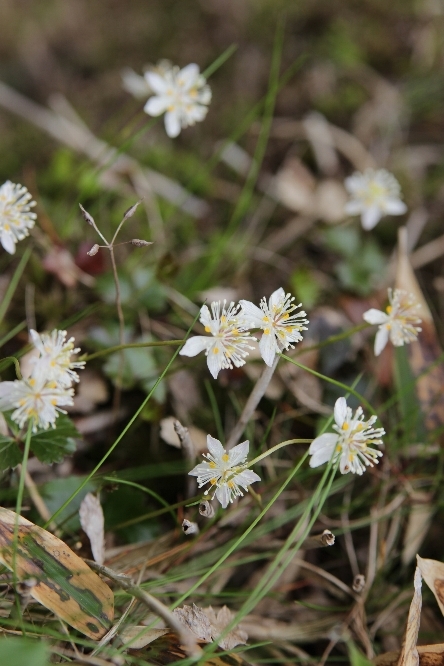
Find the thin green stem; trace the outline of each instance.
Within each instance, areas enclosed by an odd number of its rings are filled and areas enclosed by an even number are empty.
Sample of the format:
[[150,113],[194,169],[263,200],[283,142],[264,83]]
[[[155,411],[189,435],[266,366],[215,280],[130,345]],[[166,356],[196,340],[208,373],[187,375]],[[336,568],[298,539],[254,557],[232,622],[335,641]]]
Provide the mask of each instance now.
[[182,345],[185,341],[185,339],[173,340],[149,342],[133,343],[129,343],[121,345],[117,345],[112,347],[89,354],[84,354],[78,358],[80,360],[88,362],[96,358],[114,353],[125,349],[140,348],[150,347],[173,346]]
[[310,443],[314,440],[310,439],[290,439],[292,440],[287,440],[278,444],[274,446],[255,458],[248,462],[245,466],[247,469],[269,455],[282,448],[291,444],[298,443],[304,443],[302,444]]
[[138,483],[112,476],[104,476],[103,480],[115,483],[132,487],[137,489],[149,495],[155,499],[166,508],[167,511],[171,513],[174,523],[177,523],[177,518],[171,506],[159,495],[154,491]]
[[207,391],[213,413],[214,421],[216,426],[217,434],[221,442],[224,438],[224,432],[220,412],[217,403],[216,397],[212,386],[209,380],[207,378],[204,383]]
[[268,511],[285,489],[303,464],[308,456],[308,452],[306,452],[285,481],[265,507],[247,529],[230,547],[219,559],[196,583],[173,604],[172,609],[178,606],[213,574],[217,569],[238,547],[245,539]]
[[0,339],[0,348],[16,335],[27,326],[27,322],[26,321],[22,321],[22,322],[8,332],[4,337]]
[[370,412],[371,414],[376,415],[375,411],[368,401],[359,393],[355,389],[344,384],[343,383],[326,376],[304,365],[299,363],[293,359],[283,354],[279,354],[282,358],[302,369],[325,381],[341,388],[347,392],[352,394],[360,400]]
[[[49,521],[44,525],[45,529],[49,523],[55,520],[94,476],[111,454],[129,430],[149,401],[157,387],[163,379],[176,358],[180,350],[180,346],[173,355],[171,359],[157,380],[149,393],[128,423],[107,452],[80,485],[53,515]],[[187,339],[191,331],[199,316],[198,312],[187,332],[185,339]]]
[[358,332],[370,327],[371,325],[367,323],[363,323],[352,328],[335,335],[331,336],[325,340],[316,344],[301,348],[300,350],[296,352],[295,357],[302,355],[310,351],[316,350],[343,340]]
[[207,79],[219,69],[235,52],[238,48],[238,44],[232,44],[210,65],[201,73]]
[[[29,456],[32,431],[33,422],[32,418],[29,422],[26,436],[23,457],[21,465],[18,490],[17,494],[15,516],[13,541],[12,562],[13,588],[16,589],[18,580],[16,563],[17,563],[18,536],[19,534],[19,523],[21,512],[24,492],[27,464]],[[21,618],[21,608],[17,597],[18,610]],[[26,633],[25,632],[22,627],[22,633]]]
[[9,306],[23,272],[30,257],[33,249],[32,245],[28,245],[12,277],[2,301],[0,305],[0,322],[2,322],[4,316]]

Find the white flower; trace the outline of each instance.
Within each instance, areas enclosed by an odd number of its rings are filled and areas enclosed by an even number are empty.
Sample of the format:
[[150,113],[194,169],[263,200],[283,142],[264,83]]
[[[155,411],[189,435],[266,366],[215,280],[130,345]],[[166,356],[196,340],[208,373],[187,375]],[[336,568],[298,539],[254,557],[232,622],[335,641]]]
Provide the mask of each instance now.
[[156,94],[145,103],[144,111],[151,116],[158,116],[165,113],[165,128],[169,137],[177,137],[182,129],[204,119],[208,111],[207,107],[211,100],[211,91],[204,78],[199,72],[199,66],[191,63],[182,69],[170,64],[168,68],[164,61],[161,67],[145,73],[145,77],[150,87]]
[[35,348],[40,352],[40,357],[34,360],[34,366],[32,374],[35,378],[42,373],[48,381],[54,381],[62,388],[69,388],[73,382],[79,382],[79,377],[74,368],[82,369],[85,365],[85,361],[71,361],[71,355],[79,352],[81,348],[74,348],[74,337],[66,341],[67,332],[55,329],[50,333],[45,333],[39,334],[31,328],[30,335]]
[[264,296],[260,303],[260,308],[248,301],[241,300],[244,325],[250,328],[261,328],[263,333],[259,346],[262,357],[267,365],[272,366],[276,353],[295,347],[292,343],[299,342],[303,339],[300,331],[308,329],[303,325],[308,323],[305,312],[301,311],[295,314],[291,314],[303,304],[295,305],[291,294],[285,294],[284,289],[280,288],[270,296],[268,304]]
[[214,337],[196,336],[189,339],[181,350],[179,354],[192,357],[204,350],[206,355],[208,367],[212,376],[216,379],[220,370],[236,367],[240,367],[245,364],[245,358],[248,354],[247,349],[254,349],[248,343],[256,339],[245,332],[246,328],[241,317],[240,306],[231,302],[227,309],[225,299],[221,308],[221,302],[211,302],[211,312],[205,304],[201,309],[200,320],[205,327],[205,331]]
[[330,433],[325,433],[316,438],[310,445],[309,452],[311,456],[310,467],[318,467],[333,458],[333,462],[340,460],[340,470],[342,474],[350,472],[362,475],[367,466],[373,466],[379,462],[378,458],[383,455],[381,451],[368,446],[368,444],[382,445],[381,437],[385,434],[384,428],[372,428],[377,416],[372,416],[368,421],[364,421],[363,410],[359,406],[353,417],[351,408],[347,406],[346,400],[343,396],[336,401],[334,411],[334,418],[336,423],[333,427],[338,434]]
[[55,421],[60,413],[67,413],[60,407],[73,404],[73,389],[62,388],[54,381],[49,381],[43,374],[39,377],[32,377],[28,379],[0,382],[0,411],[16,410],[12,413],[12,419],[22,428],[30,420],[32,420],[32,429],[34,433],[39,429],[47,429],[51,426],[55,428]]
[[388,296],[390,304],[387,307],[385,312],[372,308],[363,314],[364,320],[371,324],[379,324],[379,329],[376,335],[374,351],[377,357],[387,344],[389,337],[394,346],[402,346],[416,340],[418,334],[422,329],[417,326],[422,321],[418,316],[418,311],[421,305],[415,301],[414,296],[402,290],[396,289],[388,289]]
[[[209,483],[216,489],[212,497],[216,496],[224,509],[237,497],[243,496],[241,488],[248,492],[248,486],[257,481],[261,480],[257,474],[250,470],[245,468],[245,464],[249,448],[249,440],[245,441],[226,452],[220,441],[208,435],[207,442],[209,453],[202,456],[208,459],[190,470],[189,475],[196,476],[199,488]],[[207,489],[204,494],[208,494],[211,489]]]
[[345,186],[351,197],[350,201],[345,205],[345,213],[352,215],[360,215],[363,228],[367,230],[373,229],[384,215],[402,215],[407,211],[407,207],[400,197],[401,192],[399,183],[391,173],[384,169],[376,170],[367,168],[364,173],[356,172],[351,176],[345,179]]
[[26,187],[18,184],[15,184],[8,180],[0,188],[0,243],[8,253],[14,254],[17,241],[21,240],[29,235],[29,230],[35,225],[36,214],[31,211],[31,208],[36,205]]

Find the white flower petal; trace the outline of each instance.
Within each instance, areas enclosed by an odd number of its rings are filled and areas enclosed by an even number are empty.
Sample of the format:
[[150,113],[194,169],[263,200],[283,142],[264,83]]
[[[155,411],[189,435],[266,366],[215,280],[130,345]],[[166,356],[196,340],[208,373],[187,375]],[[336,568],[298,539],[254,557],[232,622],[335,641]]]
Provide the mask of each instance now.
[[14,254],[16,250],[16,244],[15,246],[14,236],[10,233],[3,231],[2,232],[0,238],[0,243],[6,251],[10,254]]
[[376,356],[379,356],[386,345],[388,341],[389,337],[389,329],[384,325],[379,328],[379,329],[376,335],[375,340],[374,352]]
[[346,214],[351,215],[359,215],[362,213],[363,209],[362,203],[360,201],[352,200],[345,204],[344,210]]
[[178,83],[186,89],[195,85],[196,85],[197,79],[199,75],[199,66],[194,63],[190,63],[190,64],[181,69],[178,75]]
[[264,332],[261,338],[259,345],[260,352],[263,359],[266,364],[271,367],[273,364],[276,354],[277,350],[277,346],[274,333],[271,331],[267,334]]
[[188,475],[195,476],[197,477],[205,474],[209,472],[210,469],[209,464],[210,463],[204,462],[197,464],[189,473],[188,471]]
[[264,314],[262,310],[250,301],[244,300],[239,300],[242,310],[241,314],[242,322],[245,327],[247,326],[250,328],[261,328],[263,324],[263,320]]
[[335,401],[334,414],[334,418],[337,425],[341,428],[343,424],[347,417],[347,405],[346,400],[343,396]]
[[179,115],[175,109],[171,111],[168,111],[165,115],[164,119],[165,127],[167,135],[171,138],[177,137],[180,133],[181,129],[181,125]]
[[317,451],[311,456],[309,464],[311,468],[315,468],[326,463],[330,461],[331,458],[334,453],[334,445],[326,446],[321,449]]
[[226,508],[230,502],[231,495],[231,491],[230,490],[226,485],[222,485],[221,487],[217,488],[216,493],[216,497],[219,501],[224,509],[225,508]]
[[407,212],[407,206],[402,200],[394,198],[390,198],[385,202],[384,209],[386,214],[395,215],[401,215]]
[[165,97],[159,97],[156,96],[149,98],[144,107],[144,111],[148,114],[155,117],[160,115],[165,112],[169,105],[169,100]]
[[166,79],[157,73],[152,71],[147,71],[144,76],[150,87],[156,94],[163,95],[167,91],[170,86]]
[[179,353],[179,354],[184,356],[193,357],[200,353],[200,352],[205,351],[210,348],[214,341],[213,339],[208,337],[202,336],[195,336],[188,339],[183,347]]
[[202,324],[210,329],[212,328],[213,322],[210,311],[207,305],[204,304],[201,309],[200,316],[200,321]]
[[254,471],[247,469],[233,477],[233,482],[247,490],[248,486],[257,481],[261,481],[261,479]]
[[247,440],[232,448],[229,452],[229,462],[230,466],[234,466],[239,464],[245,460],[248,454],[249,448],[249,441]]
[[381,209],[377,206],[371,206],[363,210],[361,219],[362,223],[362,227],[366,230],[370,230],[374,228],[380,220],[382,216]]
[[323,433],[323,434],[314,439],[309,448],[309,454],[312,455],[319,452],[325,448],[330,448],[335,446],[338,439],[338,435],[333,433]]
[[285,292],[283,288],[278,289],[272,293],[269,299],[269,305],[270,309],[272,309],[274,305],[275,306],[279,305],[285,298]]
[[382,311],[378,310],[374,308],[369,309],[371,310],[366,311],[363,315],[364,320],[370,324],[374,325],[378,325],[383,324],[387,322],[389,318],[387,314]]
[[207,439],[207,446],[210,453],[215,459],[219,459],[225,454],[225,450],[220,441],[208,434]]
[[216,340],[212,340],[207,357],[207,365],[213,378],[217,379],[219,373],[222,368],[222,364],[224,359],[223,352],[221,348],[222,346],[220,343],[218,348],[215,345]]

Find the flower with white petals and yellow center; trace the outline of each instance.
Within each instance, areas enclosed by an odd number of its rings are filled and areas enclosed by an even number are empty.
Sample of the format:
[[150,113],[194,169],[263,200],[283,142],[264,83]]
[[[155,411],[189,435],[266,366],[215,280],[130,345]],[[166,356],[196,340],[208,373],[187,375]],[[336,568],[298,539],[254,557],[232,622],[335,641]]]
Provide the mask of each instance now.
[[291,294],[286,294],[281,287],[271,295],[268,302],[263,298],[260,303],[260,308],[249,301],[241,300],[242,314],[245,327],[262,329],[263,333],[259,345],[262,357],[267,365],[272,366],[277,353],[293,347],[292,343],[299,342],[303,339],[300,331],[307,330],[305,324],[309,324],[304,311],[294,312],[303,304],[295,305]]
[[47,429],[51,426],[55,428],[55,421],[60,413],[66,413],[62,406],[73,405],[73,389],[60,387],[55,381],[48,381],[45,375],[38,377],[32,377],[28,379],[0,382],[0,411],[16,410],[12,413],[11,419],[23,428],[30,420],[32,424],[33,433],[40,429]]
[[79,377],[75,369],[84,369],[85,361],[71,361],[71,356],[79,352],[81,348],[74,348],[74,337],[66,340],[67,332],[62,330],[55,329],[50,333],[45,333],[39,334],[34,330],[31,329],[30,334],[31,339],[35,347],[40,353],[40,357],[34,360],[33,376],[44,375],[48,381],[53,380],[64,389],[70,387],[73,382],[79,382]]
[[0,188],[0,243],[8,253],[14,254],[16,243],[29,235],[29,230],[35,225],[36,214],[30,210],[36,205],[26,187],[18,184],[15,184],[8,180]]
[[388,289],[388,298],[390,303],[387,307],[385,312],[372,308],[364,313],[363,317],[365,321],[371,324],[379,325],[379,329],[376,335],[374,351],[376,356],[380,354],[390,338],[393,345],[398,347],[408,344],[417,339],[419,333],[422,329],[418,325],[422,320],[418,317],[418,312],[421,306],[415,299],[413,295],[398,289]]
[[336,401],[334,411],[335,424],[333,427],[337,434],[331,433],[325,433],[316,438],[311,444],[309,450],[310,458],[310,467],[315,468],[331,460],[335,462],[339,459],[339,467],[342,474],[350,472],[361,476],[368,466],[373,466],[379,462],[378,460],[383,454],[380,450],[372,448],[368,444],[379,445],[383,444],[381,438],[385,433],[383,428],[372,428],[377,419],[374,415],[368,421],[364,420],[363,411],[360,406],[353,415],[351,408],[347,406],[346,399],[342,397]]
[[189,471],[189,475],[197,477],[198,488],[210,483],[211,487],[205,491],[205,495],[209,494],[212,488],[214,491],[211,499],[216,497],[224,509],[237,498],[243,496],[242,489],[248,492],[248,486],[257,481],[261,480],[257,474],[250,470],[245,468],[249,447],[249,441],[242,442],[227,452],[222,445],[220,441],[208,435],[207,444],[209,453],[202,456],[207,459]]
[[206,333],[210,333],[212,337],[206,336],[196,336],[189,339],[180,351],[181,355],[192,357],[205,350],[208,367],[213,377],[216,378],[221,369],[230,369],[244,365],[248,350],[253,348],[249,343],[256,339],[245,332],[246,328],[241,318],[240,307],[231,302],[227,308],[225,300],[221,306],[220,302],[211,302],[211,310],[205,305],[201,308],[200,321],[204,325]]
[[145,73],[146,80],[154,94],[145,104],[144,111],[151,116],[158,116],[165,113],[165,128],[168,135],[173,138],[179,135],[181,129],[204,119],[207,113],[209,104],[211,100],[211,90],[206,83],[206,79],[201,75],[197,64],[190,64],[181,69],[163,61],[159,67]]
[[384,215],[402,215],[407,211],[407,207],[400,197],[401,191],[399,183],[391,173],[384,169],[375,170],[369,168],[363,173],[356,172],[351,176],[345,179],[345,186],[350,195],[350,199],[345,206],[345,212],[350,215],[360,215],[363,228],[367,230],[373,229]]

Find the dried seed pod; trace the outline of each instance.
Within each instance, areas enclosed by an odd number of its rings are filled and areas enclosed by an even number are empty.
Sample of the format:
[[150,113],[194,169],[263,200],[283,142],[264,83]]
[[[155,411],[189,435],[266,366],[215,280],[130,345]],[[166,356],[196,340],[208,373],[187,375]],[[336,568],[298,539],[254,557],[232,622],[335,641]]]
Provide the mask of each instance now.
[[92,246],[92,248],[86,253],[91,257],[96,255],[98,252],[100,248],[101,247],[97,244],[96,244]]
[[359,575],[356,575],[353,581],[352,588],[356,593],[361,593],[363,590],[365,586],[365,576],[361,574],[357,574]]
[[82,212],[82,214],[86,222],[87,221],[91,226],[95,227],[95,223],[93,217],[85,210],[81,204],[79,204],[79,206]]
[[182,529],[184,533],[184,534],[188,535],[195,534],[199,533],[199,528],[197,524],[186,519],[184,519],[182,523]]
[[135,212],[137,208],[141,202],[141,200],[139,200],[139,201],[128,209],[127,210],[124,214],[123,220],[126,220],[131,217]]
[[140,247],[145,247],[150,245],[154,243],[150,242],[140,239],[133,239],[130,241],[133,246]]
[[329,530],[325,529],[321,535],[321,539],[322,543],[326,546],[330,546],[334,545],[335,541],[335,537],[333,533]]
[[199,505],[199,514],[207,518],[211,518],[215,515],[215,511],[212,505],[208,500],[203,500]]

